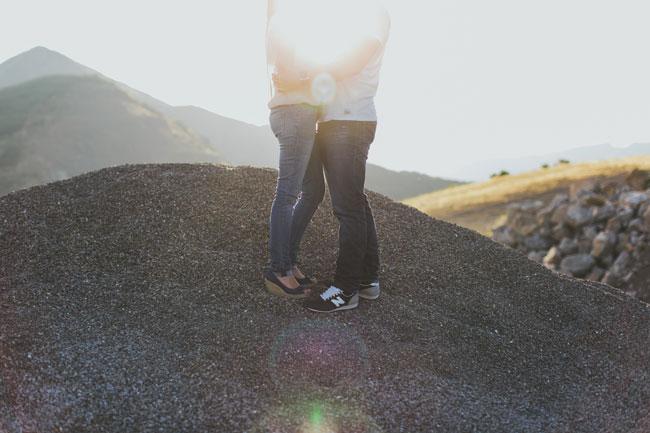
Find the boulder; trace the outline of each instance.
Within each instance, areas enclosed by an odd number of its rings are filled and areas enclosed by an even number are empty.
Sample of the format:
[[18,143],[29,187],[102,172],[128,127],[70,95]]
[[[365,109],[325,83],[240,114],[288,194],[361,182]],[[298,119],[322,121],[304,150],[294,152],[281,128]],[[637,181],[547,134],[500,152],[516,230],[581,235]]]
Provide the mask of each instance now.
[[650,232],[650,207],[647,207],[646,209],[641,216],[642,218],[647,231]]
[[577,277],[583,277],[588,274],[595,264],[594,258],[589,254],[575,254],[565,257],[561,262],[560,269],[561,267],[562,272]]
[[535,215],[524,213],[517,215],[513,220],[510,225],[515,231],[517,233],[522,236],[528,236],[535,232],[538,227]]
[[596,258],[604,257],[611,253],[614,249],[616,245],[618,239],[616,234],[612,232],[608,231],[602,231],[593,239],[592,244],[592,249],[591,254]]
[[573,182],[569,188],[569,193],[570,199],[574,200],[579,199],[583,196],[591,193],[600,191],[600,186],[597,180],[591,179],[587,179]]
[[597,258],[597,261],[598,265],[606,269],[609,269],[612,265],[613,264],[616,257],[615,255],[615,251],[612,251],[612,252],[606,255]]
[[626,193],[622,194],[619,200],[622,205],[631,207],[631,208],[635,209],[643,203],[648,201],[649,199],[648,195],[644,192],[635,191],[631,191]]
[[616,243],[615,249],[616,253],[620,253],[623,251],[627,250],[628,246],[627,248],[629,238],[629,234],[626,232],[622,232],[617,235],[617,245]]
[[544,237],[539,234],[534,234],[523,239],[523,244],[529,251],[542,250],[545,252],[552,246],[552,241]]
[[617,209],[617,215],[622,225],[622,229],[626,228],[630,221],[634,219],[635,213],[634,207],[626,206],[619,206]]
[[555,225],[551,230],[551,236],[556,242],[560,242],[562,239],[567,238],[572,236],[573,232],[569,227],[562,223]]
[[561,254],[565,256],[573,254],[577,252],[579,248],[578,241],[573,238],[563,238],[558,247]]
[[569,208],[569,204],[561,204],[556,208],[551,216],[551,222],[555,224],[560,224],[565,222],[567,215],[568,210]]
[[609,272],[618,277],[623,278],[627,273],[630,263],[631,257],[629,251],[622,251],[618,256],[613,264],[610,268]]
[[594,225],[588,225],[590,226],[585,226],[583,227],[581,232],[582,238],[586,239],[589,241],[593,241],[599,233],[601,231]]
[[616,209],[614,205],[610,202],[606,202],[604,205],[592,208],[592,214],[594,221],[599,222],[603,222],[608,220],[616,215]]
[[629,224],[628,225],[628,230],[632,231],[641,232],[646,232],[647,228],[643,219],[641,218],[636,218],[632,220],[631,220]]
[[556,265],[561,261],[561,254],[558,248],[559,247],[554,246],[550,248],[546,254],[543,259],[543,264],[547,266],[548,267]]
[[606,230],[616,233],[620,232],[623,228],[623,224],[620,217],[616,216],[614,216],[608,220],[606,226]]
[[578,228],[588,224],[594,221],[594,219],[591,208],[576,204],[574,204],[569,206],[567,210],[566,219],[566,223],[570,226],[574,228]]
[[596,266],[589,273],[586,277],[587,280],[596,281],[601,281],[603,278],[606,272],[606,270],[600,267]]

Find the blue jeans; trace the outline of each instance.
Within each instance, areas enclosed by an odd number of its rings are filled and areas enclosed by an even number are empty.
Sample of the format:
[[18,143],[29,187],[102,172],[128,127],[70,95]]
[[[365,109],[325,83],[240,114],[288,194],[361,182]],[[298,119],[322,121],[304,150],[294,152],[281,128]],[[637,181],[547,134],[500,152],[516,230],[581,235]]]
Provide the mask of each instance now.
[[335,215],[339,221],[339,251],[334,282],[335,286],[349,293],[355,292],[362,281],[373,281],[378,278],[379,268],[379,252],[376,228],[373,215],[364,190],[366,165],[369,148],[375,137],[376,122],[348,121],[327,121],[319,124],[315,143],[303,182],[302,193],[294,212],[291,239],[291,261],[297,263],[299,246],[306,228],[324,196],[325,186],[323,170],[326,176]]
[[270,239],[269,243],[270,257],[270,270],[284,276],[289,273],[293,265],[290,253],[290,239],[295,205],[302,185],[304,176],[314,144],[316,129],[316,125],[319,113],[319,108],[305,104],[278,106],[270,111],[270,126],[280,145],[279,167],[276,191],[272,206],[270,220]]

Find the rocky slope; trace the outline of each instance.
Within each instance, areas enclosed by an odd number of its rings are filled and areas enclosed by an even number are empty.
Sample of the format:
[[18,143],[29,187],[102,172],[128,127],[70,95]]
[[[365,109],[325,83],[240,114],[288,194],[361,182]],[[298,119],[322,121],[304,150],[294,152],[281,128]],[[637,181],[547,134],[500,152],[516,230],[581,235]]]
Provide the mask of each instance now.
[[[650,307],[607,285],[559,275],[515,251],[474,232],[430,217],[371,193],[381,239],[383,295],[376,302],[364,302],[356,311],[327,317],[311,314],[297,304],[266,294],[259,277],[266,260],[267,221],[276,173],[270,170],[197,165],[145,165],[111,168],[0,197],[0,431],[5,432],[238,432],[561,432],[644,433],[650,430]],[[321,278],[330,274],[334,262],[337,228],[328,203],[323,203],[306,235],[303,267]]]
[[574,276],[602,282],[620,288],[650,303],[650,280],[638,278],[639,274],[644,272],[650,264],[646,257],[650,247],[650,171],[635,170],[623,180],[591,181],[574,184],[568,194],[558,194],[549,202],[538,200],[519,202],[510,206],[506,223],[494,231],[493,238],[528,255],[530,259],[537,261],[552,269]]

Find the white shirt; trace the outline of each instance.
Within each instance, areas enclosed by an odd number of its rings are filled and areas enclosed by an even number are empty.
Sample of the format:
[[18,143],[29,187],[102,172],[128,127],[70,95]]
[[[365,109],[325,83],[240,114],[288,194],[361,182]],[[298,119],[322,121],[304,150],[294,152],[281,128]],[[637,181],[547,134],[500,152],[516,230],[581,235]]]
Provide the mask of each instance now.
[[321,121],[339,120],[358,121],[377,121],[377,115],[374,100],[378,90],[380,73],[384,54],[390,31],[390,19],[386,10],[377,3],[363,2],[365,7],[371,6],[366,16],[371,24],[370,30],[370,36],[376,39],[382,44],[362,71],[356,75],[348,78],[337,83],[335,95],[333,101],[324,106]]

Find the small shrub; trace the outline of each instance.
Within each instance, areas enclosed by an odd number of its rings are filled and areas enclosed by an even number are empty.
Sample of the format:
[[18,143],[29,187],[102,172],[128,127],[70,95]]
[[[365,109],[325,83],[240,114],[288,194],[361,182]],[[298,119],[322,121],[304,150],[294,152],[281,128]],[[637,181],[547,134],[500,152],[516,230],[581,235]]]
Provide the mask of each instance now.
[[490,178],[498,177],[507,176],[510,174],[509,172],[505,170],[502,170],[498,173],[494,173],[490,175]]

